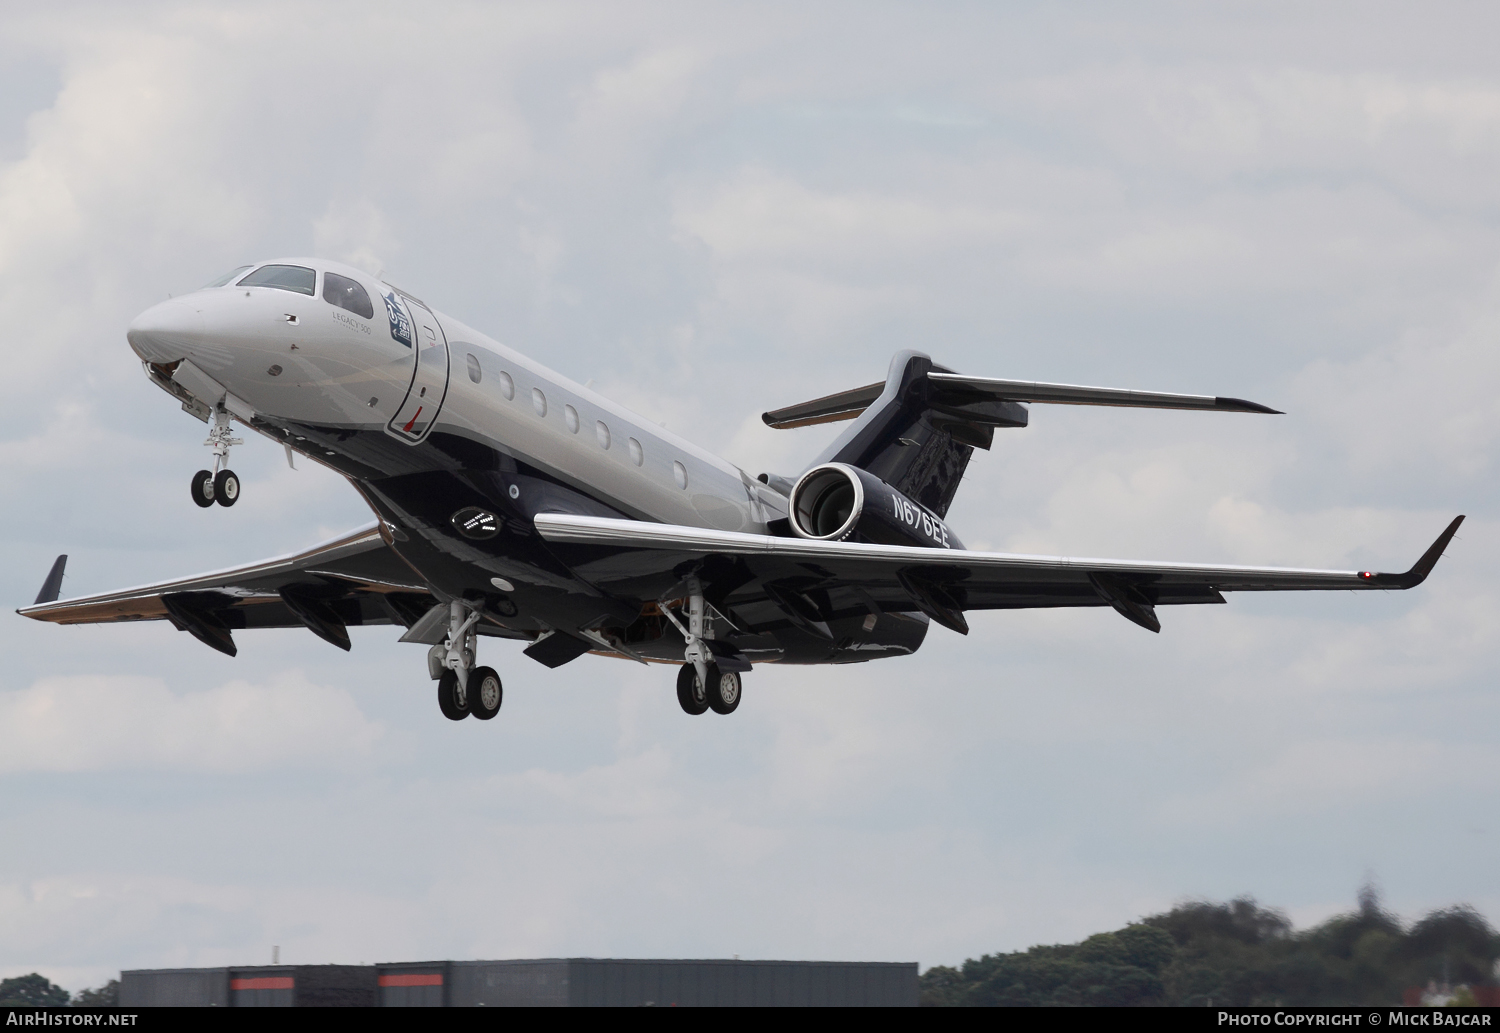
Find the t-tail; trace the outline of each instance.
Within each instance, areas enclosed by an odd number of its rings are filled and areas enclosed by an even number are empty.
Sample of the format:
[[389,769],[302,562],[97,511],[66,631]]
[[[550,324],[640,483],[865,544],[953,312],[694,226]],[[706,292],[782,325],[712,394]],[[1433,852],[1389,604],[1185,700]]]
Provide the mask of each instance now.
[[[859,527],[859,505],[872,488],[871,478],[914,502],[941,521],[947,513],[975,448],[990,449],[995,429],[1028,426],[1028,403],[1045,403],[1206,410],[1276,414],[1277,410],[1238,398],[1180,394],[964,376],[934,363],[927,354],[904,350],[893,357],[886,380],[762,414],[768,427],[787,429],[846,420],[855,421],[795,482],[762,474],[762,479],[789,491],[792,497],[791,525],[800,537],[840,540],[850,537],[884,541],[880,528]],[[958,548],[946,526],[905,538],[906,542]]]

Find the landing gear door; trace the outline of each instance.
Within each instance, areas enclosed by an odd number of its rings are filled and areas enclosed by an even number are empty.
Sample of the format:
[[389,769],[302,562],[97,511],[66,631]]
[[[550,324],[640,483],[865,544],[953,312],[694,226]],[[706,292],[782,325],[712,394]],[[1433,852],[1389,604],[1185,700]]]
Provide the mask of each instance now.
[[444,400],[448,384],[449,364],[448,345],[440,323],[425,305],[413,298],[391,292],[385,296],[393,334],[399,339],[398,325],[402,315],[408,319],[407,329],[414,353],[414,368],[412,380],[402,404],[387,426],[387,432],[408,443],[415,444],[424,440],[434,424]]

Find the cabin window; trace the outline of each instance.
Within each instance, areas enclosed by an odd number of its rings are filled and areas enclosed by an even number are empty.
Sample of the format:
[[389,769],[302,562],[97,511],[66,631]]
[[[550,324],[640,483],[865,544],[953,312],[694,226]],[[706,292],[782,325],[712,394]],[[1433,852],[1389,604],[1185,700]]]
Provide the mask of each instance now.
[[261,267],[239,281],[237,286],[255,286],[286,290],[311,296],[315,295],[316,272],[310,268],[291,265],[267,265]]
[[673,461],[673,468],[674,478],[679,488],[686,490],[688,484],[688,478],[686,469],[683,463],[679,461]]
[[323,300],[367,319],[372,319],[374,311],[370,298],[364,287],[353,279],[328,271],[324,275]]
[[471,381],[476,384],[480,383],[482,378],[482,370],[478,358],[471,353],[467,355],[467,367],[468,375]]
[[501,392],[506,399],[510,400],[514,398],[514,381],[509,373],[502,371],[498,375],[498,380]]
[[547,410],[547,401],[544,393],[539,388],[535,388],[531,391],[533,406],[536,412],[539,417],[545,417]]
[[596,433],[600,446],[605,449],[610,449],[611,439],[609,428],[603,421],[596,421]]
[[642,445],[637,439],[632,437],[628,439],[628,448],[631,459],[634,464],[638,466],[642,466],[644,457]]
[[242,265],[218,277],[212,281],[204,285],[201,289],[215,288],[224,286],[237,277],[252,268],[252,266],[246,265]]
[[578,412],[571,404],[567,404],[564,408],[565,423],[569,431],[576,434],[579,430],[580,426],[580,422]]

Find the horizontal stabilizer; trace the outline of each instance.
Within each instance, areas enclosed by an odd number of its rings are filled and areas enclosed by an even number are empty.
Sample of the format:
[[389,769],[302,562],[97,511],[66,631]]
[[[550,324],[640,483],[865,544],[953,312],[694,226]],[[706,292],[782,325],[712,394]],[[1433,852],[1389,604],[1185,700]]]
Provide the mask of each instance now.
[[852,419],[858,416],[876,400],[885,388],[883,381],[816,399],[763,414],[763,422],[775,429],[793,429],[806,426]]
[[[933,370],[926,374],[929,401],[937,408],[971,407],[962,413],[977,422],[1016,426],[1013,417],[985,421],[982,410],[972,408],[978,404],[998,402],[1060,404],[1282,414],[1279,410],[1239,398],[1143,391],[1089,386],[973,377]],[[764,413],[763,422],[775,429],[790,429],[857,418],[880,397],[885,385],[879,382]]]
[[965,376],[951,373],[931,372],[927,378],[939,397],[957,402],[966,397],[971,401],[1002,400],[1019,402],[1223,411],[1283,414],[1277,410],[1247,400],[1225,397],[1181,394],[1051,383],[1017,381]]

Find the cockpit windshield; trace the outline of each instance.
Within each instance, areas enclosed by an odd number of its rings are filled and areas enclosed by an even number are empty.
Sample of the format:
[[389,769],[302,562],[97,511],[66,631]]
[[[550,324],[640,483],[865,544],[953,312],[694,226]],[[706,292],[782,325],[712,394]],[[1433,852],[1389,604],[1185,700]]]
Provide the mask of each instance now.
[[204,289],[215,288],[224,286],[241,274],[252,268],[250,265],[241,265],[205,284],[199,289]]
[[316,273],[312,268],[290,265],[267,265],[261,267],[239,281],[238,286],[255,286],[287,290],[311,296],[315,294]]
[[373,305],[365,288],[355,280],[332,272],[325,272],[324,276],[323,299],[328,302],[370,320],[374,313]]

